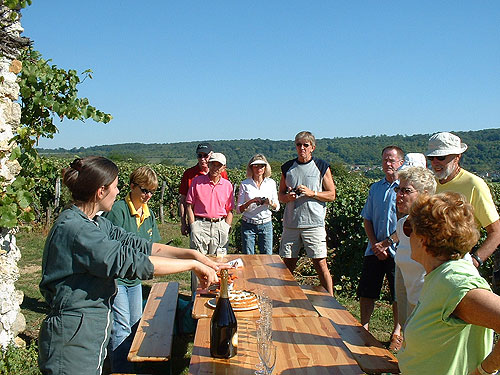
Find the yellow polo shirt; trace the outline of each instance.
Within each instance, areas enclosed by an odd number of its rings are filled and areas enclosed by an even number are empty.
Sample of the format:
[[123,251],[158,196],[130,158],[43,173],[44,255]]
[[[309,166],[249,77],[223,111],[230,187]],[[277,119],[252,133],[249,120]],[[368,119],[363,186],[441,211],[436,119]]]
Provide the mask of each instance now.
[[483,179],[463,169],[461,169],[457,176],[447,183],[441,184],[437,181],[436,193],[446,192],[448,191],[462,193],[474,208],[474,213],[476,221],[480,226],[485,227],[500,219],[489,188]]
[[141,228],[140,227],[146,219],[150,216],[150,212],[148,207],[147,204],[143,204],[142,207],[142,215],[139,214],[135,208],[132,201],[131,202],[130,193],[125,197],[125,201],[127,204],[131,214],[135,216],[137,224],[137,228]]

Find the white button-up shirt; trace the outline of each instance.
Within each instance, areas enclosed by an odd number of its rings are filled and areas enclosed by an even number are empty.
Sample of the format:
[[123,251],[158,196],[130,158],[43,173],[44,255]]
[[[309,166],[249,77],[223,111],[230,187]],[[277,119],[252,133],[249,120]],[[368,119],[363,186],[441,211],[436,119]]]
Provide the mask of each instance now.
[[271,178],[265,177],[259,188],[256,183],[252,178],[247,178],[240,183],[237,205],[237,212],[242,213],[244,218],[248,219],[249,222],[265,223],[271,221],[272,214],[268,205],[258,205],[255,203],[250,204],[247,209],[243,212],[240,211],[240,206],[249,200],[257,197],[266,198],[271,202],[277,205],[276,211],[280,207],[278,199],[276,182]]

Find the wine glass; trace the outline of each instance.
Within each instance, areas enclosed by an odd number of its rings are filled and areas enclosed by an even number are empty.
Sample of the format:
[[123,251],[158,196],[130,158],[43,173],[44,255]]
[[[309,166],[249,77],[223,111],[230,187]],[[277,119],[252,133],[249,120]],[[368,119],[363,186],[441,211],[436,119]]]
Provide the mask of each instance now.
[[266,375],[270,375],[273,371],[276,363],[276,346],[271,343],[261,343],[258,347],[258,351],[261,361],[264,365]]
[[269,296],[265,290],[260,290],[258,296],[258,304],[260,315],[262,320],[270,321],[272,316],[272,300]]
[[[258,352],[261,345],[265,344],[269,344],[271,340],[272,331],[270,325],[267,323],[271,323],[259,318],[255,323],[256,325],[256,332],[257,346]],[[256,366],[257,370],[255,372],[256,375],[266,375],[265,367],[263,362],[259,355],[260,362]]]

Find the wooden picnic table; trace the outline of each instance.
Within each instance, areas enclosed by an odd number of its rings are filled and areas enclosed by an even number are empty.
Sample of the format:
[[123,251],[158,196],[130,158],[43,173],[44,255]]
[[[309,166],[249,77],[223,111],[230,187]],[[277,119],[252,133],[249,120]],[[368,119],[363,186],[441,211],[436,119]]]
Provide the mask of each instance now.
[[[354,317],[320,287],[299,286],[278,255],[229,255],[223,260],[230,260],[241,257],[245,267],[232,270],[238,275],[233,288],[254,291],[265,290],[273,301],[273,340],[277,348],[277,364],[273,374],[364,374],[363,370],[371,374],[398,373],[397,360],[361,326]],[[189,374],[222,374],[253,375],[258,361],[256,342],[255,321],[260,317],[258,309],[236,313],[238,324],[238,355],[228,360],[211,358],[209,349],[210,341],[210,320],[213,310],[205,303],[211,298],[196,296],[193,314],[198,320],[189,370]],[[130,361],[167,361],[170,355],[178,287],[177,282],[155,284],[150,293],[147,304],[128,357]]]
[[[306,317],[273,317],[273,342],[277,347],[276,364],[273,374],[289,375],[296,374],[327,375],[336,374],[343,375],[364,374],[330,322],[327,318],[316,316]],[[238,347],[237,355],[229,359],[215,359],[210,356],[210,319],[204,318],[199,320],[195,336],[189,371],[191,375],[211,374],[240,375],[253,375],[259,360],[257,351],[255,318],[238,318]]]
[[[273,301],[273,317],[320,316],[309,301],[307,297],[286,266],[279,255],[246,255],[236,254],[216,259],[219,261],[229,261],[238,258],[243,260],[244,266],[230,271],[237,276],[233,288],[236,290],[246,290],[256,292],[263,289]],[[211,317],[214,309],[208,306],[208,301],[214,297],[202,297],[197,293],[194,303],[192,316],[196,319]],[[240,311],[236,312],[236,318],[259,318],[259,313],[258,309],[247,311]]]
[[149,295],[148,300],[133,340],[128,356],[128,360],[132,362],[149,362],[166,361],[170,359],[173,336],[174,324],[177,304],[179,285],[177,282],[161,282],[153,285]]

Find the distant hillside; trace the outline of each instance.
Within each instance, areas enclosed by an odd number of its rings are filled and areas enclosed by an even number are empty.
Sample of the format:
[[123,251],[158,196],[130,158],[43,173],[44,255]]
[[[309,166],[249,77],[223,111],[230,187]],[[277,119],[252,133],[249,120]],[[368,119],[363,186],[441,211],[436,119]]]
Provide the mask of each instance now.
[[[334,163],[340,163],[352,166],[354,165],[371,167],[380,165],[380,151],[387,145],[396,144],[406,152],[425,152],[428,139],[431,134],[421,134],[419,135],[405,136],[401,135],[389,136],[384,135],[374,136],[342,138],[325,138],[317,140],[316,156]],[[196,162],[195,149],[199,141],[162,144],[150,144],[134,143],[98,146],[86,148],[60,149],[38,149],[42,155],[71,156],[101,155],[117,160],[130,159],[141,162],[161,163],[185,166],[192,165]],[[275,141],[264,139],[253,139],[251,140],[228,140],[218,141],[208,140],[213,146],[216,151],[224,153],[228,160],[228,167],[233,168],[245,165],[252,155],[256,153],[263,153],[272,162],[281,163],[296,156],[293,140],[285,140]],[[500,129],[488,129],[478,131],[456,132],[469,147],[463,158],[463,166],[468,169],[477,173],[484,173],[499,174],[500,148]]]

